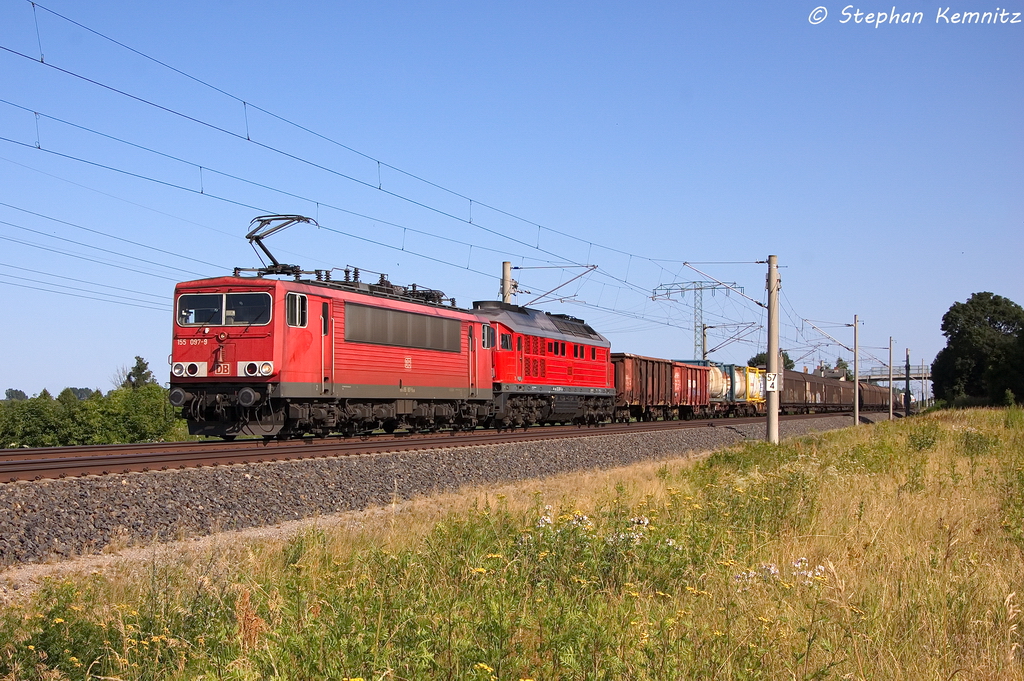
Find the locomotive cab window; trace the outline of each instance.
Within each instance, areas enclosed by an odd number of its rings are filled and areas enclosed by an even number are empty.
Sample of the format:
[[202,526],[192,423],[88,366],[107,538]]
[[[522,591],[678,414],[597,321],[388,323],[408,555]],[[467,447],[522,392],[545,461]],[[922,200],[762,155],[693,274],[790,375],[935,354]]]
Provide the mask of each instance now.
[[308,303],[306,295],[291,293],[286,294],[286,322],[288,326],[297,327],[306,327],[308,322]]
[[177,320],[180,326],[220,325],[223,323],[223,294],[186,294],[179,297],[178,301]]
[[513,350],[512,339],[512,335],[503,333],[500,338],[501,342],[501,350]]
[[186,294],[178,297],[177,323],[182,326],[265,325],[270,322],[272,300],[269,293],[261,292],[246,293]]
[[495,344],[495,329],[489,325],[482,325],[481,343],[481,347],[485,349],[493,348]]
[[596,349],[596,347],[591,347],[591,360],[596,360],[597,356]]
[[267,293],[260,292],[256,293],[225,293],[225,325],[264,325],[269,323],[271,316],[271,296]]

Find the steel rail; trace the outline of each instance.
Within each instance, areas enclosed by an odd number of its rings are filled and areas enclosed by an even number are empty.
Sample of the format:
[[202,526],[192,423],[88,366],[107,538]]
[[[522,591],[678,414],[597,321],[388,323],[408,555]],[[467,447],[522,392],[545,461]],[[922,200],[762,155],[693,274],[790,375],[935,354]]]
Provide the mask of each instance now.
[[[149,443],[129,445],[104,445],[61,448],[57,447],[0,451],[0,482],[7,482],[178,469],[194,467],[260,463],[383,453],[412,452],[420,450],[515,443],[556,439],[644,433],[657,431],[740,425],[763,422],[763,417],[684,421],[663,421],[600,425],[593,427],[535,427],[513,431],[480,431],[335,439],[306,439],[298,441],[243,440],[232,442]],[[785,420],[832,417],[842,413],[784,416]]]

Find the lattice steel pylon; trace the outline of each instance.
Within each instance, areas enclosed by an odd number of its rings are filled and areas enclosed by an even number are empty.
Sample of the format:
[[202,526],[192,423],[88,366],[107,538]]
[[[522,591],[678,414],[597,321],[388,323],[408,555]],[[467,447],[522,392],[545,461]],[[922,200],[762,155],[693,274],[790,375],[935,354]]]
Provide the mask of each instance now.
[[703,291],[708,290],[714,295],[717,290],[724,290],[728,296],[729,290],[736,290],[743,294],[744,289],[733,282],[701,281],[694,281],[690,282],[679,282],[660,285],[653,291],[652,300],[656,300],[660,298],[671,299],[677,292],[682,300],[687,292],[693,292],[694,326],[694,359],[700,359],[704,356],[703,325],[703,306],[702,301]]

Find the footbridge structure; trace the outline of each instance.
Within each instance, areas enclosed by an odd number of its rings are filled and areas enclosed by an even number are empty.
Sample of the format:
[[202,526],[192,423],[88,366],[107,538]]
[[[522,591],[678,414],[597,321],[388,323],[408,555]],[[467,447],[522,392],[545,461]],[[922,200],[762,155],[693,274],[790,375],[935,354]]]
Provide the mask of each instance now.
[[[859,379],[862,382],[879,383],[887,383],[890,379],[889,368],[884,366],[873,368],[866,372],[861,372]],[[909,377],[911,381],[931,381],[931,365],[922,363],[918,365],[911,365]],[[892,380],[894,383],[899,382],[905,382],[907,379],[906,365],[894,365],[892,368]]]

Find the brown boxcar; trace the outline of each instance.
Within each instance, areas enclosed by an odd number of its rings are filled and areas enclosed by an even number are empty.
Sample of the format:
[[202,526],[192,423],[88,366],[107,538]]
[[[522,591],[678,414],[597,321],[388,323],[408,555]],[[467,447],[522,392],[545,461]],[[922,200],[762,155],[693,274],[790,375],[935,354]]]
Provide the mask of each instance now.
[[699,416],[707,416],[709,412],[709,391],[708,387],[709,375],[709,368],[680,362],[673,362],[673,373],[675,405],[679,407],[679,413],[682,418],[691,418]]
[[623,353],[613,353],[611,357],[614,368],[616,392],[616,420],[626,421],[632,418],[643,421],[689,418],[708,413],[708,368],[668,360]]

